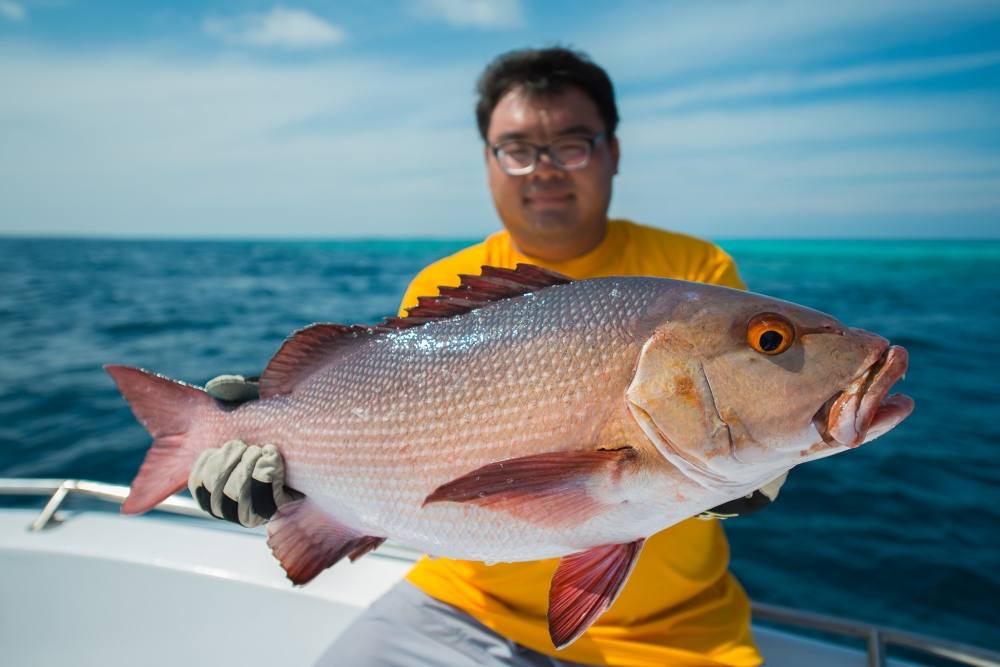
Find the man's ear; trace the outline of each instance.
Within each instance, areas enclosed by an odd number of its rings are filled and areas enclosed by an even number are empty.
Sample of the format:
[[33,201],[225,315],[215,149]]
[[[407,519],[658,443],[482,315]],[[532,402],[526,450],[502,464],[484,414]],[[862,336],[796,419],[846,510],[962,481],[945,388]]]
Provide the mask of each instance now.
[[619,169],[620,151],[620,144],[617,135],[613,135],[608,142],[611,158],[612,158],[613,174],[617,175]]

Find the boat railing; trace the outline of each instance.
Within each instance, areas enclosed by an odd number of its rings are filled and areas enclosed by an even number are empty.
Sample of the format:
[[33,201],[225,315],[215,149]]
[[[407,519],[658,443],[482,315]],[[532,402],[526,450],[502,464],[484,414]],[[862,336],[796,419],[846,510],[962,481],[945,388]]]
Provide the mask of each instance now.
[[1000,653],[977,647],[944,639],[904,631],[888,627],[797,609],[757,602],[752,602],[752,617],[755,622],[762,621],[820,631],[841,636],[861,638],[866,642],[869,667],[883,667],[886,663],[886,647],[895,646],[953,661],[962,664],[980,667],[1000,667]]
[[[68,496],[72,495],[95,498],[117,504],[121,504],[129,494],[130,487],[123,485],[72,479],[34,479],[0,478],[0,495],[37,496],[50,496],[44,507],[28,528],[34,532],[41,531],[50,525],[55,519],[57,511]],[[155,509],[165,512],[201,518],[211,518],[197,504],[193,499],[184,496],[172,495],[165,500]]]
[[[859,638],[866,642],[868,667],[884,667],[887,663],[886,648],[894,646],[976,667],[1000,667],[1000,653],[986,649],[952,641],[868,623],[796,609],[756,602],[752,606],[753,620],[817,631],[842,637]],[[34,479],[0,478],[0,496],[50,496],[45,506],[27,528],[31,531],[40,531],[59,521],[55,514],[66,498],[71,495],[95,498],[119,505],[128,496],[129,486],[73,479]],[[158,511],[204,519],[215,520],[200,508],[194,500],[185,496],[173,495],[156,507]],[[394,558],[414,559],[419,555],[416,551],[397,545],[387,544],[377,553]]]

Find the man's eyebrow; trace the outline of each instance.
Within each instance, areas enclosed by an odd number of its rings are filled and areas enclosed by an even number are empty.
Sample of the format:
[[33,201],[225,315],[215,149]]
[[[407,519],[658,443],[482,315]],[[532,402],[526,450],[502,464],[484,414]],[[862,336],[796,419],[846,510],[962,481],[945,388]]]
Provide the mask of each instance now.
[[524,140],[528,139],[528,135],[522,132],[507,132],[499,135],[494,143],[498,144],[506,141],[517,140]]
[[590,127],[582,124],[578,124],[562,129],[556,133],[559,136],[574,135],[587,134],[591,135],[595,134],[594,130]]
[[[554,134],[560,137],[566,136],[593,135],[598,134],[590,127],[583,124],[578,124],[561,129]],[[497,144],[509,141],[530,141],[530,136],[523,132],[512,131],[500,134],[493,143]]]

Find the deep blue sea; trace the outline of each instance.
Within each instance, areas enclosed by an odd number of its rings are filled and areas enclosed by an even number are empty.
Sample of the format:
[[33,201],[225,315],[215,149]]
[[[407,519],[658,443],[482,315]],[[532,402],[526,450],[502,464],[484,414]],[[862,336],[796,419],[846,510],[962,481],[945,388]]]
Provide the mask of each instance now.
[[[999,649],[1000,633],[1000,242],[914,241],[737,241],[721,243],[736,258],[750,289],[827,311],[849,324],[876,331],[910,350],[910,372],[898,389],[916,398],[916,413],[901,426],[873,444],[793,470],[778,502],[760,514],[727,522],[735,571],[754,599],[856,618]],[[173,242],[0,239],[0,476],[86,478],[128,484],[150,443],[100,366],[110,362],[140,366],[198,384],[221,372],[259,373],[288,332],[313,322],[373,323],[395,310],[408,280],[425,264],[462,246],[464,242]]]

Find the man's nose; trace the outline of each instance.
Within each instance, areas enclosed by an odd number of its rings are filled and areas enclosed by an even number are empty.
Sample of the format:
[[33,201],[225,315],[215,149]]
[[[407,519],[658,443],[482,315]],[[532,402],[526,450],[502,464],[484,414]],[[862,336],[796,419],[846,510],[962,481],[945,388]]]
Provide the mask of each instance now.
[[538,156],[536,162],[535,167],[532,173],[534,175],[549,177],[555,175],[560,176],[564,175],[565,170],[555,165],[550,155],[547,151],[542,151]]

